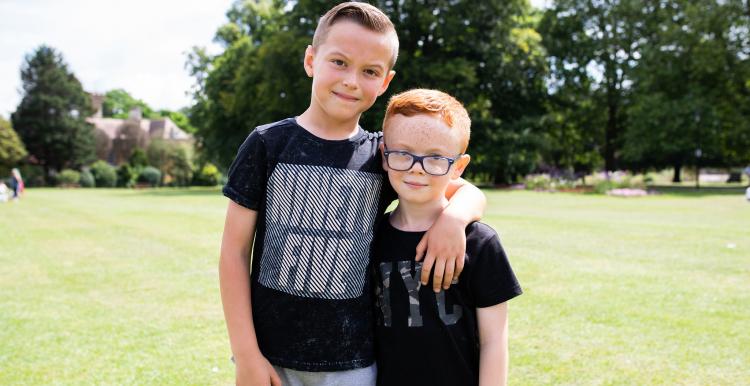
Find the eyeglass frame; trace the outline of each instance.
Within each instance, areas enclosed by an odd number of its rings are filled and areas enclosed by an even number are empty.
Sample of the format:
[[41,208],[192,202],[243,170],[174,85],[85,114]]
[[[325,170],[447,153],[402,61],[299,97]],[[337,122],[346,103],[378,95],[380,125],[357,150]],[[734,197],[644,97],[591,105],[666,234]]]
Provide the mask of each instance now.
[[[418,161],[422,169],[425,173],[434,176],[443,176],[449,173],[452,166],[459,158],[466,153],[459,154],[454,158],[438,155],[434,155],[418,156],[406,151],[398,150],[389,150],[384,146],[383,154],[385,158],[386,163],[390,169],[397,171],[402,171],[402,172],[411,170]],[[436,174],[428,172],[425,168],[423,161],[426,158],[439,158],[447,160],[449,163],[448,167],[445,173],[441,174]],[[406,154],[412,157],[412,161],[411,165],[407,168],[403,170],[396,169],[391,166],[388,160],[388,155],[392,153],[397,153]]]

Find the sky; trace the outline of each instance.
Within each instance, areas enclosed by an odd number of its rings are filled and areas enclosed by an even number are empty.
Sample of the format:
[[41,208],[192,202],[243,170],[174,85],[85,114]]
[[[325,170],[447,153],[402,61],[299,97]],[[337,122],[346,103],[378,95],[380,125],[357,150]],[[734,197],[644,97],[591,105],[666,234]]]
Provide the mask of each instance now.
[[[191,100],[187,93],[194,81],[185,68],[186,56],[193,46],[209,47],[209,52],[219,52],[220,48],[212,42],[215,32],[226,20],[225,14],[234,0],[0,0],[0,93],[0,114],[6,118],[15,110],[21,98],[20,69],[25,57],[44,43],[61,52],[70,69],[81,82],[85,91],[101,93],[118,88],[124,89],[136,98],[144,100],[151,108],[176,110],[190,105]],[[551,0],[530,0],[534,6],[543,6]]]

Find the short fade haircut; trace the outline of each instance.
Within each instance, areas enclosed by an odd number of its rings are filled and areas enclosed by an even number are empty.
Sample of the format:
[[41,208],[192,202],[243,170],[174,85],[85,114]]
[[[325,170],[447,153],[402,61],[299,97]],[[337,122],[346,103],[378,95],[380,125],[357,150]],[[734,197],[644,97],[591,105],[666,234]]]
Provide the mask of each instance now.
[[388,120],[396,114],[400,114],[408,117],[419,114],[426,114],[440,118],[450,128],[457,131],[459,135],[460,144],[462,153],[465,153],[469,142],[471,121],[467,111],[461,103],[449,94],[438,90],[424,89],[413,89],[390,97],[383,123],[383,130],[386,130]]
[[336,23],[343,20],[347,20],[355,23],[367,29],[377,33],[392,35],[393,53],[389,64],[391,69],[395,65],[399,49],[398,35],[393,24],[386,14],[376,7],[366,3],[356,2],[344,2],[332,8],[321,17],[316,28],[313,38],[312,47],[316,49],[325,42],[328,33],[331,27]]

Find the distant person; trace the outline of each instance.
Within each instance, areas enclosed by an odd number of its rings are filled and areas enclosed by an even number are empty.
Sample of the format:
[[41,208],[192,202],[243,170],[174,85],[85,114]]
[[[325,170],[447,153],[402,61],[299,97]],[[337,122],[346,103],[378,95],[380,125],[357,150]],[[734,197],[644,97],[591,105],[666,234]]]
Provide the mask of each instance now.
[[7,202],[9,198],[9,190],[5,182],[0,182],[0,202]]
[[746,190],[746,198],[749,202],[750,200],[750,185]]
[[460,177],[471,158],[465,152],[469,141],[470,119],[462,104],[448,94],[436,90],[414,89],[394,96],[388,104],[383,125],[383,166],[399,199],[397,208],[382,217],[373,248],[373,262],[378,306],[375,340],[379,385],[462,385],[506,385],[508,366],[508,324],[507,301],[521,294],[521,289],[495,231],[485,223],[473,222],[466,227],[466,263],[459,281],[438,293],[418,282],[424,270],[423,263],[415,261],[413,252],[423,235],[434,223],[449,202],[445,197],[446,189]]
[[18,168],[13,168],[11,172],[11,188],[13,192],[13,200],[16,201],[22,196],[25,189],[23,179],[20,172]]
[[[396,195],[388,184],[379,154],[380,133],[368,133],[359,126],[359,118],[389,86],[398,49],[398,39],[393,24],[383,12],[368,3],[350,2],[337,5],[321,18],[311,43],[305,51],[303,67],[312,80],[310,104],[301,115],[255,128],[240,147],[222,192],[229,198],[219,264],[219,281],[224,313],[236,367],[236,383],[242,385],[375,385],[377,372],[374,360],[373,298],[370,289],[370,248],[377,222]],[[449,287],[454,275],[464,267],[465,226],[482,216],[484,194],[463,180],[454,179],[445,194],[453,197],[426,237],[423,282],[428,283],[432,265],[434,291]],[[410,255],[417,254],[416,245]]]

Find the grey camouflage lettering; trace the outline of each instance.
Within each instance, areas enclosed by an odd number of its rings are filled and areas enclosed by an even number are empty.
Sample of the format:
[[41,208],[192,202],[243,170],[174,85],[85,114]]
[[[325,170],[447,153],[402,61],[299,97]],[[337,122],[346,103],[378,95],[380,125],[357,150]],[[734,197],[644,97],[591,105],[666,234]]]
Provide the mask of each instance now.
[[422,318],[420,310],[419,294],[419,290],[421,286],[421,282],[415,278],[421,276],[422,263],[415,263],[415,275],[412,276],[411,271],[412,261],[398,261],[398,267],[400,274],[409,294],[409,299],[410,315],[408,319],[408,327],[422,327]]
[[382,276],[382,286],[376,286],[377,296],[379,306],[382,312],[383,321],[383,325],[388,327],[392,326],[391,304],[390,293],[390,278],[393,268],[392,262],[385,262],[380,264],[379,268]]

